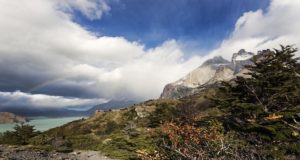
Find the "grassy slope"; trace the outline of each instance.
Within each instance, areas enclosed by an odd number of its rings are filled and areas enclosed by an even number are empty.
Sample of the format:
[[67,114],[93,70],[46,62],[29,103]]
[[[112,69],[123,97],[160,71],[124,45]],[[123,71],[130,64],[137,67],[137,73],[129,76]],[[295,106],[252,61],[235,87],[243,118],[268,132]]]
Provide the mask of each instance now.
[[58,149],[53,146],[52,142],[55,137],[62,137],[66,146],[69,146],[73,149],[94,150],[98,150],[104,153],[108,156],[120,159],[135,159],[139,153],[147,154],[155,151],[155,139],[151,136],[155,135],[156,130],[155,127],[149,127],[151,122],[150,117],[157,107],[174,107],[179,101],[171,100],[151,100],[125,109],[114,110],[103,112],[98,112],[93,116],[87,119],[78,120],[45,132],[31,140],[31,144],[37,147],[49,149]]

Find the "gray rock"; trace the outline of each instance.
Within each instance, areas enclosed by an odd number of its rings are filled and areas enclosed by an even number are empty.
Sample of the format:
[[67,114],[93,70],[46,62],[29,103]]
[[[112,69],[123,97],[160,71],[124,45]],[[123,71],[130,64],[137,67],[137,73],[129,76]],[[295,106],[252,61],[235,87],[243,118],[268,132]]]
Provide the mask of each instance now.
[[244,76],[243,72],[246,73],[244,66],[252,64],[251,59],[254,54],[250,52],[246,52],[243,48],[238,52],[233,54],[232,58],[230,62],[226,60],[220,56],[215,57],[206,61],[200,66],[182,78],[172,83],[167,84],[164,88],[160,98],[165,99],[176,99],[188,96],[202,91],[211,86],[213,86],[221,81],[228,81],[232,79],[237,76]]

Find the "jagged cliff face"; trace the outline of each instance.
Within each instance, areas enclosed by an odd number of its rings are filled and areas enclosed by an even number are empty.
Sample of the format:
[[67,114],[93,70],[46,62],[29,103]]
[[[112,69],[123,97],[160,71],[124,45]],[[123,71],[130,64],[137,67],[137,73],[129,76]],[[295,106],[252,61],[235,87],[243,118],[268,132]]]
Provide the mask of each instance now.
[[212,78],[213,78],[216,72],[220,66],[222,66],[230,64],[230,62],[226,60],[219,56],[217,57],[215,57],[204,62],[202,65],[186,75],[186,76],[173,83],[172,84],[172,85],[179,86],[183,86],[191,88],[194,88],[204,84]]
[[227,81],[233,78],[234,78],[234,73],[233,69],[229,66],[228,65],[224,65],[219,67],[218,67],[213,77],[209,80],[208,80],[206,84],[214,84],[221,81]]
[[221,57],[222,56],[215,57],[206,61],[199,67],[192,71],[182,78],[176,81],[165,86],[160,98],[171,99],[181,98],[195,93],[200,91],[204,89],[209,86],[221,81],[227,81],[233,79],[236,75],[242,76],[244,72],[248,72],[244,69],[245,64],[246,65],[252,64],[250,60],[254,54],[250,52],[246,52],[243,48],[238,52],[233,54],[231,62],[228,61]]
[[199,86],[203,85],[206,83],[215,76],[216,71],[222,66],[226,66],[230,64],[230,62],[226,60],[219,56],[206,61],[200,66],[182,78],[172,83],[166,85],[161,96],[161,98],[172,99],[184,97],[184,96],[192,94],[196,91],[197,91]]

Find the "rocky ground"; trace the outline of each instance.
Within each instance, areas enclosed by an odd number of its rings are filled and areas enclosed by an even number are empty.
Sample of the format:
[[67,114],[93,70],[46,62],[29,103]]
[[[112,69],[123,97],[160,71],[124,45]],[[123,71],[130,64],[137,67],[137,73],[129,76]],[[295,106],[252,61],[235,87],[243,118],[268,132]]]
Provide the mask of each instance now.
[[50,152],[38,150],[32,150],[25,147],[21,147],[5,146],[0,145],[0,160],[113,160],[109,158],[100,154],[99,152],[95,151],[75,151],[70,153],[66,153]]

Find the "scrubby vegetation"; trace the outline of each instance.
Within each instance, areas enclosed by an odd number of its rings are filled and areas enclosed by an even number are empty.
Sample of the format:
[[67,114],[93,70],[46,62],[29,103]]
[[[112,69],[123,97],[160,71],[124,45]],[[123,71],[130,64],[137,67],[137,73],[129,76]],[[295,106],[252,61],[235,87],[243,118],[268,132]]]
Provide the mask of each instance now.
[[[119,159],[139,159],[145,155],[153,154],[157,150],[156,140],[157,136],[156,131],[160,123],[169,119],[169,113],[177,102],[172,100],[159,100],[157,101],[148,101],[135,106],[124,109],[108,111],[98,112],[93,116],[85,120],[78,120],[57,128],[52,129],[41,134],[31,139],[31,144],[42,149],[45,148],[55,150],[61,146],[53,146],[53,141],[59,139],[62,145],[66,150],[66,146],[63,142],[68,144],[69,149],[92,150],[96,150],[100,151],[108,156]],[[154,126],[156,127],[149,127]]]

